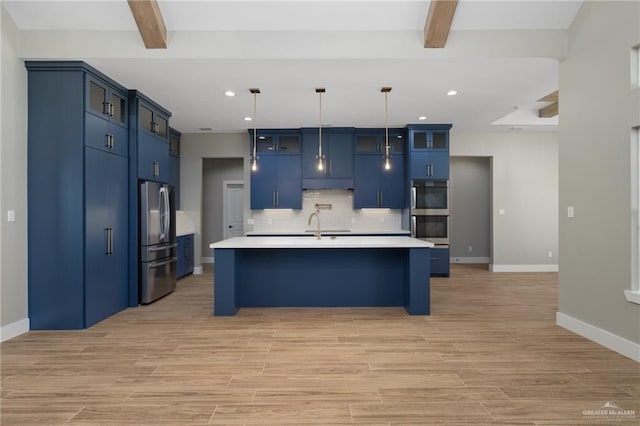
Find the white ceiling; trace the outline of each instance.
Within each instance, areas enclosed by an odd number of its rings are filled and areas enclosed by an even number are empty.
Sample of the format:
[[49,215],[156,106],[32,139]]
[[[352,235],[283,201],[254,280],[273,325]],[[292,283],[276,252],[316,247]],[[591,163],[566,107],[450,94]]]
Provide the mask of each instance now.
[[[393,86],[389,99],[389,125],[398,126],[418,122],[417,116],[425,115],[428,123],[453,123],[456,129],[474,131],[519,129],[532,130],[556,130],[558,119],[538,119],[533,111],[546,105],[535,100],[558,88],[558,55],[545,53],[544,43],[552,42],[568,28],[583,2],[579,1],[530,1],[516,0],[502,1],[460,0],[446,49],[422,49],[421,33],[430,1],[356,0],[334,1],[305,0],[289,1],[259,0],[158,1],[169,33],[169,49],[161,51],[144,51],[139,35],[125,36],[137,30],[126,0],[100,1],[94,0],[56,1],[6,0],[2,2],[19,29],[29,35],[29,41],[22,44],[25,59],[83,59],[128,88],[138,88],[173,112],[172,125],[184,132],[197,132],[199,128],[210,127],[216,132],[240,131],[253,126],[242,119],[252,114],[253,103],[248,88],[259,86],[257,127],[296,127],[317,125],[318,99],[314,87],[327,87],[323,100],[323,123],[335,126],[375,127],[384,125],[384,98],[379,89],[383,86]],[[82,38],[100,40],[92,51],[82,44]],[[222,94],[229,89],[237,91],[237,97],[229,98]],[[448,89],[457,89],[458,96],[445,96]]]

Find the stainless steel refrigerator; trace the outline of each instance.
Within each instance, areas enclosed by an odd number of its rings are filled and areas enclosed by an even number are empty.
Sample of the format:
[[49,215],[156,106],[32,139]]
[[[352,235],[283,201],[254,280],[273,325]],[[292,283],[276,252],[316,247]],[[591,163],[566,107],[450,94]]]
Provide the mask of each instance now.
[[140,303],[147,304],[173,291],[176,287],[176,256],[177,250],[175,220],[175,190],[169,185],[148,181],[139,183],[139,246],[140,250],[139,281],[139,291]]

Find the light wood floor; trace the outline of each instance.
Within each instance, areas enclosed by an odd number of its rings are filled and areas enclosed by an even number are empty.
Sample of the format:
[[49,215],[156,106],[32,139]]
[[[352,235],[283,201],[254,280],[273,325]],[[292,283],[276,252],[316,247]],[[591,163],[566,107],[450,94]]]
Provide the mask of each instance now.
[[[236,317],[212,317],[212,272],[179,280],[176,292],[152,305],[127,310],[85,331],[31,332],[1,344],[1,425],[69,424],[159,424],[180,425],[203,424],[364,424],[368,425],[433,424],[481,425],[490,424],[640,424],[640,364],[554,325],[557,308],[557,273],[488,273],[483,266],[454,265],[451,278],[432,279],[432,316],[408,316],[402,308],[284,309],[242,309]],[[600,410],[607,401],[625,410],[635,410],[635,416],[590,416],[586,410]]]

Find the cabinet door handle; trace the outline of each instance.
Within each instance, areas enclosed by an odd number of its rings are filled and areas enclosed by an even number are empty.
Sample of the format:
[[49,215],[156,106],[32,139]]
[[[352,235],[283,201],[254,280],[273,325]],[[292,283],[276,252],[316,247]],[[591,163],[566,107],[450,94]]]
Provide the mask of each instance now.
[[411,237],[416,238],[416,233],[417,235],[416,229],[417,221],[415,216],[412,216],[411,221]]
[[110,102],[108,104],[108,115],[111,117],[115,116],[114,115],[114,109],[115,111],[114,104]]
[[113,251],[113,231],[112,227],[109,227],[105,228],[107,240],[106,255],[112,255]]
[[411,208],[416,208],[416,205],[417,191],[416,187],[412,187],[411,190]]
[[150,132],[152,133],[156,133],[155,130],[155,123],[152,121],[150,124]]
[[329,165],[328,170],[328,176],[331,176],[332,174],[332,161],[330,158],[329,162],[328,167]]
[[279,207],[279,191],[276,190],[275,192],[276,196],[276,207]]
[[379,197],[378,206],[381,207],[383,206],[383,197],[382,190],[377,191],[379,192]]
[[110,107],[110,103],[106,101],[104,101],[103,104],[103,114],[108,115],[109,115]]
[[276,191],[274,191],[276,190],[272,191],[272,206],[274,207],[278,206],[276,204]]
[[160,167],[159,162],[154,162],[153,164],[154,168],[154,172],[153,176],[155,177],[159,177],[160,171]]

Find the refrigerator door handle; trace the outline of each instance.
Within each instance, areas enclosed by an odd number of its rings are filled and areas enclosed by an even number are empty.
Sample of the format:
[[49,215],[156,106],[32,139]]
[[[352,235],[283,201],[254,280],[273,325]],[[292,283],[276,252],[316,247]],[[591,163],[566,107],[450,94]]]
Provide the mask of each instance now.
[[412,216],[411,221],[411,236],[412,238],[416,238],[416,217],[414,216]]
[[150,268],[154,268],[166,265],[170,263],[175,262],[177,261],[177,257],[175,257],[159,262],[152,262],[148,264],[149,269]]
[[164,189],[165,205],[164,203],[165,211],[165,217],[164,215],[165,223],[165,234],[167,234],[170,238],[171,220],[171,210],[169,194],[169,188],[165,186]]
[[174,244],[163,245],[159,247],[155,247],[151,248],[148,249],[148,252],[156,252],[165,250],[170,248],[174,248],[177,247],[177,243],[172,243]]
[[164,186],[159,188],[159,210],[160,218],[159,222],[160,230],[160,238],[161,240],[165,238],[167,233],[166,224],[166,219],[167,213],[165,193],[166,189]]

